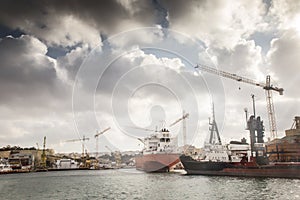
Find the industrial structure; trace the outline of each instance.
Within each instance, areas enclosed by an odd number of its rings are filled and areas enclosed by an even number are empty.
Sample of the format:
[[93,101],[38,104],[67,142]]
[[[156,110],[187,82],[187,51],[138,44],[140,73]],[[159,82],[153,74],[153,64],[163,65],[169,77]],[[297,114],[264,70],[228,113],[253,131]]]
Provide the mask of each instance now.
[[223,77],[235,80],[239,82],[241,82],[249,84],[260,87],[264,89],[266,94],[267,108],[268,115],[270,128],[270,134],[272,138],[273,139],[277,138],[277,129],[275,113],[272,95],[272,90],[277,92],[281,95],[283,95],[283,88],[274,87],[271,83],[271,79],[269,74],[266,78],[266,82],[264,83],[260,83],[245,77],[240,76],[232,73],[230,73],[220,70],[208,66],[202,65],[196,65],[195,68],[200,70]]
[[81,159],[82,163],[81,167],[84,168],[88,167],[89,163],[88,164],[89,160],[88,162],[89,155],[88,155],[86,150],[85,149],[85,141],[89,140],[90,139],[84,136],[86,135],[83,135],[83,138],[68,140],[64,141],[67,142],[81,142],[82,146],[82,154]]
[[217,125],[215,118],[214,105],[213,103],[212,106],[212,119],[209,118],[209,134],[210,132],[209,140],[209,144],[213,144],[213,145],[217,144],[221,145],[222,144],[220,136]]
[[103,130],[104,131],[97,132],[94,136],[96,139],[96,160],[98,157],[98,144],[99,146],[98,141],[98,137],[103,134],[107,131],[111,129],[111,127],[109,127]]
[[[12,169],[12,170],[16,170],[19,172],[25,171],[26,172],[32,170],[37,170],[44,169],[50,166],[51,166],[51,164],[55,162],[54,154],[54,150],[52,149],[46,149],[44,144],[44,149],[37,149],[33,147],[29,148],[13,147],[8,146],[0,149],[0,159],[7,162]],[[44,141],[45,143],[45,139],[44,137]]]
[[46,136],[44,136],[43,144],[43,148],[42,152],[41,157],[40,167],[45,168],[46,168],[46,159],[47,161],[46,152]]
[[267,154],[269,158],[270,161],[277,162],[300,162],[300,116],[296,116],[293,123],[291,128],[285,131],[285,135],[283,138],[274,140],[269,142],[266,144]]
[[[229,176],[251,177],[296,178],[300,178],[300,162],[269,162],[268,155],[266,151],[264,140],[264,129],[263,122],[259,116],[257,117],[251,115],[247,122],[247,128],[250,133],[250,149],[249,145],[244,138],[240,142],[236,141],[231,141],[229,145],[224,146],[219,144],[211,145],[209,149],[206,150],[204,158],[195,157],[184,154],[180,156],[180,160],[187,174],[198,175],[206,175]],[[286,134],[291,134],[292,136],[299,135],[300,125],[300,117],[295,120],[296,129],[289,130]],[[277,145],[278,147],[278,141],[274,144]],[[300,149],[296,146],[295,150]],[[284,147],[288,149],[288,145]],[[299,139],[297,144],[299,145]]]
[[182,117],[181,117],[169,125],[169,127],[171,127],[175,125],[181,121],[182,121],[182,128],[183,142],[183,146],[187,145],[187,141],[186,126],[186,120],[189,116],[189,113],[185,113],[185,111],[182,112]]

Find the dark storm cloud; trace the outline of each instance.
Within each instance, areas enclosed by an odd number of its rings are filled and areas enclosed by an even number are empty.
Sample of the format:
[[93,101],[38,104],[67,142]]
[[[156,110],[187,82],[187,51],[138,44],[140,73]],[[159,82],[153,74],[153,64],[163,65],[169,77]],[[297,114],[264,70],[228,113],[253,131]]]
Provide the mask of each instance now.
[[14,37],[19,37],[24,34],[24,33],[17,29],[13,30],[9,28],[8,27],[1,24],[0,25],[0,38],[10,35]]
[[196,7],[200,9],[209,1],[205,0],[199,0],[201,1],[193,0],[188,1],[176,0],[162,0],[160,1],[162,5],[162,6],[166,7],[168,10],[170,18],[172,18],[172,20],[176,21],[176,19],[180,18],[187,15],[189,13],[190,13],[193,8]]
[[[59,0],[48,1],[44,0],[38,1],[34,0],[24,1],[13,1],[2,1],[0,9],[0,23],[12,29],[19,29],[24,32],[35,35],[40,39],[47,42],[52,45],[52,43],[50,42],[59,43],[59,40],[57,41],[53,39],[54,36],[48,36],[51,32],[55,33],[53,29],[57,32],[57,37],[63,37],[64,40],[68,39],[72,40],[72,32],[77,30],[64,30],[65,26],[63,17],[69,16],[79,20],[88,27],[92,27],[98,31],[98,35],[100,39],[100,34],[110,35],[133,28],[144,26],[151,26],[158,22],[162,22],[166,15],[165,10],[156,3],[151,1],[121,1],[113,0],[89,1],[71,0],[73,1]],[[85,30],[88,35],[90,30]],[[63,31],[66,31],[60,35],[59,33]],[[167,21],[163,21],[166,25]],[[49,42],[50,38],[53,40]]]
[[17,103],[18,105],[23,106],[30,104],[45,105],[51,98],[62,95],[63,91],[62,83],[58,77],[55,67],[55,62],[45,55],[47,51],[47,49],[45,45],[35,38],[30,36],[23,36],[19,38],[6,37],[0,40],[0,58],[1,62],[0,67],[0,92],[1,94],[0,101],[5,104]]

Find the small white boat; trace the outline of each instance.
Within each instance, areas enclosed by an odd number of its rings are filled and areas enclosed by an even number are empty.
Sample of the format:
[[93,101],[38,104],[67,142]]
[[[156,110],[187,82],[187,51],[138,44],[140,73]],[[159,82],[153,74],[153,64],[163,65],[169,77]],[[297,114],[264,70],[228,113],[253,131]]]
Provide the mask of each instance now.
[[10,164],[3,162],[1,162],[0,165],[0,172],[8,172],[13,171],[13,170],[10,165]]

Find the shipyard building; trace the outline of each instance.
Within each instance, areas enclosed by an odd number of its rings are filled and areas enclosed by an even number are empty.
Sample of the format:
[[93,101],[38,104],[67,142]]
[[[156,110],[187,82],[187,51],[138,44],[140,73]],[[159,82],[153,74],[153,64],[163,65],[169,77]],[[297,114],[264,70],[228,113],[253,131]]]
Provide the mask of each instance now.
[[276,139],[269,142],[268,142],[266,146],[267,154],[269,156],[269,160],[275,162],[300,162],[300,116],[296,116],[294,120],[294,122],[291,128],[285,131],[285,135],[284,137],[280,139]]

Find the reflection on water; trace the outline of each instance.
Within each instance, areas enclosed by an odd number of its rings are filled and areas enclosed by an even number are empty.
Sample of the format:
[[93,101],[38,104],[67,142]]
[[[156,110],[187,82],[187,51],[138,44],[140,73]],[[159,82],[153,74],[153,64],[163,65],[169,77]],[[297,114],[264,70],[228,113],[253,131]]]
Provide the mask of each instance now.
[[131,169],[126,169],[122,170],[81,171],[67,171],[39,173],[18,174],[0,175],[0,199],[248,199],[300,199],[300,180],[294,179],[268,179],[206,176],[186,176],[178,173],[164,174],[155,173],[149,174]]

